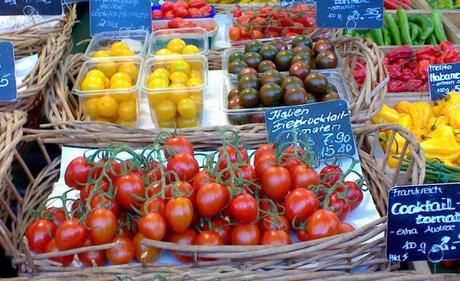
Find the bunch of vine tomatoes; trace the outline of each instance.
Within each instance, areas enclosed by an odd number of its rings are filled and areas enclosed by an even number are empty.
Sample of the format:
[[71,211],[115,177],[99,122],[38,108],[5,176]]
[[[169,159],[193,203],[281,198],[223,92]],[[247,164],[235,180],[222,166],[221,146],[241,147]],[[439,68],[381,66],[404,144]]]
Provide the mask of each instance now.
[[[154,240],[168,241],[182,245],[290,245],[293,240],[306,241],[327,237],[354,230],[352,226],[342,221],[364,200],[360,182],[346,181],[348,170],[344,173],[338,165],[327,165],[318,172],[310,166],[314,158],[304,147],[295,145],[280,147],[263,143],[250,158],[246,149],[236,141],[231,144],[226,141],[212,154],[200,155],[206,159],[200,168],[196,158],[201,153],[195,152],[190,142],[182,136],[173,136],[166,139],[162,147],[158,144],[139,153],[126,146],[111,146],[97,151],[89,157],[78,157],[72,160],[65,170],[65,183],[80,194],[77,199],[67,198],[66,194],[52,200],[61,199],[65,208],[49,207],[37,211],[37,216],[28,226],[26,233],[29,249],[36,254],[68,250],[85,247],[89,250],[73,255],[63,255],[49,259],[65,266],[77,259],[85,266],[99,266],[107,264],[126,264],[135,259],[143,263],[155,261],[162,251],[143,242]],[[192,262],[192,257],[182,253],[171,252],[181,262]],[[132,155],[126,161],[117,157],[122,153]],[[109,243],[115,243],[104,248],[92,247]]]

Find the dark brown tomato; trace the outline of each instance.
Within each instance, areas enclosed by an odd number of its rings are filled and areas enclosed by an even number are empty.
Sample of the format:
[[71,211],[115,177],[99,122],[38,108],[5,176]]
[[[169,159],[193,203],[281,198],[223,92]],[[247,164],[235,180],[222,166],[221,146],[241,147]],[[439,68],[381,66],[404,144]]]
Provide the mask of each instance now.
[[272,61],[268,60],[263,60],[265,61],[260,62],[257,69],[259,73],[263,73],[270,70],[276,70],[276,66]]
[[316,95],[319,95],[323,94],[327,92],[329,87],[329,83],[326,76],[323,75],[319,73],[311,73],[305,78],[304,82],[305,88],[307,91]]
[[321,39],[319,40],[313,44],[313,51],[315,55],[317,55],[325,51],[329,50],[333,51],[334,49],[334,47],[330,40],[326,39]]
[[335,100],[339,100],[340,98],[340,96],[334,91],[328,91],[324,96],[323,94],[320,98],[320,101],[326,101]]
[[336,68],[338,64],[338,59],[336,55],[333,51],[328,50],[317,55],[315,59],[315,64],[317,69],[329,69]]
[[243,76],[242,76],[238,83],[238,90],[241,91],[244,89],[248,89],[250,88],[258,90],[259,88],[259,83],[258,79],[256,75],[245,75]]
[[305,90],[301,88],[296,88],[298,89],[291,89],[284,92],[283,99],[285,105],[298,105],[305,104],[307,100],[306,99],[306,92]]
[[282,71],[288,71],[291,63],[291,61],[293,58],[293,54],[291,50],[283,50],[278,53],[275,58],[275,63],[277,67],[277,70]]
[[309,36],[305,35],[297,35],[292,41],[292,46],[293,48],[301,46],[305,46],[311,48],[313,45],[312,41]]
[[256,69],[259,63],[263,60],[261,56],[256,52],[252,52],[252,51],[244,54],[243,59],[249,67]]
[[259,52],[264,45],[259,41],[257,40],[253,40],[249,42],[245,45],[245,52]]
[[241,106],[240,103],[241,98],[239,97],[241,96],[237,95],[235,96],[230,99],[229,99],[228,103],[228,107],[229,109],[233,109],[239,106]]
[[304,88],[304,86],[301,79],[297,77],[293,76],[287,76],[281,83],[281,87],[286,91],[290,89],[293,89]]
[[238,79],[240,79],[245,75],[257,75],[257,73],[256,69],[249,67],[245,67],[247,68],[243,68],[238,74]]
[[243,59],[244,52],[240,51],[236,51],[238,52],[235,52],[231,54],[230,54],[228,62],[231,63],[235,61],[238,61]]
[[236,60],[236,61],[231,62],[228,67],[228,72],[232,74],[236,74],[240,73],[240,71],[244,68],[248,67],[248,66],[245,61],[240,60]]
[[281,104],[281,103],[283,96],[283,91],[281,87],[277,84],[273,83],[269,83],[262,86],[259,92],[259,96],[261,101],[264,106],[275,106]]
[[276,48],[278,52],[280,52],[287,49],[287,45],[283,40],[279,39],[274,39],[276,40],[272,40],[269,44],[275,46],[275,48]]
[[310,73],[310,68],[308,64],[304,62],[297,62],[293,64],[292,64],[289,70],[289,72],[290,76],[294,76],[297,77],[303,81]]
[[297,62],[302,62],[308,64],[310,67],[311,69],[312,63],[311,65],[312,60],[311,56],[305,53],[301,53],[294,56],[291,62],[291,64],[293,64]]
[[313,52],[310,47],[306,46],[298,46],[293,48],[293,53],[295,56],[299,54],[306,54],[312,56],[313,54]]
[[234,97],[239,95],[239,93],[238,89],[234,88],[235,89],[230,90],[227,97],[228,101],[229,101]]
[[281,74],[276,70],[270,70],[263,73],[261,78],[260,80],[262,85],[266,84],[271,83],[281,84]]
[[265,123],[265,120],[264,113],[254,113],[256,114],[251,114],[250,117],[250,122],[253,123]]
[[269,60],[273,61],[278,51],[275,46],[267,44],[263,46],[260,48],[259,53],[261,55],[264,60]]
[[240,94],[240,103],[243,107],[248,108],[254,107],[258,105],[259,101],[259,96],[257,90],[250,88],[252,89],[243,89]]
[[314,103],[319,101],[316,96],[310,93],[307,93],[306,97],[307,103]]

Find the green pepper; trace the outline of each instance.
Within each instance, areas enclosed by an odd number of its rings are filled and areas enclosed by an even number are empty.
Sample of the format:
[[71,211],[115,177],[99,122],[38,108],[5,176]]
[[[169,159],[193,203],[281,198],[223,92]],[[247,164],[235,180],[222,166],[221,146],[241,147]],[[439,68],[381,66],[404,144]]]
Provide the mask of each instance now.
[[414,42],[417,38],[417,37],[420,33],[420,27],[417,25],[411,22],[409,22],[409,25],[411,37],[412,42],[414,43]]
[[372,39],[378,46],[382,46],[385,45],[384,43],[382,31],[381,29],[371,29],[368,34]]
[[429,45],[437,45],[437,42],[434,34],[432,34],[428,37],[427,42]]
[[402,43],[406,45],[413,45],[409,28],[409,24],[408,20],[407,15],[404,9],[398,9],[396,13],[398,21],[401,34]]
[[386,46],[388,46],[392,45],[392,43],[390,33],[388,29],[387,28],[383,28],[382,31],[384,42]]
[[399,30],[395,20],[394,20],[393,16],[386,12],[384,14],[384,19],[389,31],[392,38],[392,41],[394,45],[400,45],[402,44]]
[[433,22],[431,18],[431,17],[426,16],[422,15],[412,15],[410,16],[409,17],[409,21],[414,23],[420,26],[421,28],[420,39],[422,40],[426,40],[433,32]]
[[441,43],[447,40],[447,37],[444,31],[444,28],[442,20],[442,15],[440,11],[438,10],[433,10],[432,15],[433,22],[434,28],[434,34],[438,43]]

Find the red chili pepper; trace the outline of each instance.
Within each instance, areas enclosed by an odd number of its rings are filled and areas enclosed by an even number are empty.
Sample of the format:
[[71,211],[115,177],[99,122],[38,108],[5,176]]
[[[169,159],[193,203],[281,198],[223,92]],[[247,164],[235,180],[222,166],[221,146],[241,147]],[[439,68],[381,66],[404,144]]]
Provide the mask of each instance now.
[[386,55],[385,60],[388,64],[389,62],[390,64],[399,59],[406,59],[412,56],[413,52],[410,46],[402,46],[395,49]]
[[426,46],[422,48],[415,53],[417,60],[429,59],[431,57],[435,57],[440,55],[441,54],[438,49],[434,46],[429,45],[431,46]]
[[448,41],[445,41],[439,45],[440,49],[444,52],[447,52],[452,51],[457,52],[456,48],[455,47],[452,43]]
[[431,63],[430,64],[430,60],[428,60],[424,59],[426,60],[421,60],[418,62],[417,71],[418,74],[422,80],[426,80],[428,77],[428,68]]

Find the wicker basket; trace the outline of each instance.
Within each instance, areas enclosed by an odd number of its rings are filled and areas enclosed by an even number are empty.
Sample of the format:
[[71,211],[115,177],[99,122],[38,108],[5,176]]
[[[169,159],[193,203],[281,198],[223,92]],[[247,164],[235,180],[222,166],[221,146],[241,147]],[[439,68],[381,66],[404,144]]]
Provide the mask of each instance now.
[[[202,280],[247,280],[253,278],[268,280],[312,280],[320,278],[324,280],[396,280],[429,280],[427,266],[420,266],[417,271],[387,272],[390,268],[385,257],[385,245],[384,234],[386,227],[385,207],[386,199],[385,193],[391,182],[383,176],[375,165],[375,160],[366,146],[366,137],[387,129],[408,139],[408,149],[418,158],[423,159],[423,153],[413,143],[412,136],[397,126],[375,126],[356,130],[363,170],[377,207],[383,217],[350,233],[313,241],[298,243],[283,247],[269,246],[221,246],[217,247],[197,246],[180,247],[181,251],[190,253],[193,257],[201,256],[221,258],[214,262],[195,262],[189,265],[172,266],[131,264],[123,266],[109,266],[101,268],[87,268],[83,269],[53,267],[47,257],[87,251],[89,248],[74,249],[69,251],[36,255],[32,257],[28,250],[24,236],[25,229],[32,219],[31,210],[40,206],[49,195],[59,176],[60,157],[52,159],[44,144],[70,144],[89,147],[101,146],[113,142],[123,142],[137,148],[152,143],[161,132],[157,130],[148,131],[135,129],[129,130],[113,126],[108,130],[105,124],[90,126],[84,123],[69,123],[56,124],[66,128],[55,130],[46,130],[24,129],[24,137],[20,137],[21,128],[17,128],[15,141],[36,142],[41,149],[48,164],[38,175],[33,175],[15,149],[13,145],[6,146],[2,154],[15,155],[16,161],[23,169],[31,181],[24,198],[18,197],[13,206],[1,205],[2,211],[9,216],[0,226],[0,242],[21,274],[36,274],[43,279],[88,278],[97,276],[98,280],[112,280],[127,275],[131,278],[155,280],[161,278],[176,280],[191,278]],[[214,127],[206,130],[180,130],[176,133],[186,136],[198,150],[215,149],[221,143],[219,133]],[[265,125],[229,127],[240,134],[241,141],[249,148],[254,148],[266,140]],[[423,178],[423,166],[412,165],[410,171],[417,177],[412,177],[411,183],[419,183]],[[145,239],[146,244],[165,249],[178,249],[175,244]],[[12,182],[9,173],[2,173],[0,179],[4,182]],[[114,247],[110,244],[96,246],[100,249]],[[8,184],[1,187],[14,190],[14,186]],[[364,269],[366,272],[358,274],[350,272]],[[9,118],[8,123],[16,120]]]
[[[43,103],[43,94],[52,77],[58,63],[62,58],[70,49],[71,38],[70,36],[76,16],[76,7],[74,5],[67,9],[65,17],[61,19],[45,20],[25,29],[9,33],[0,34],[0,40],[13,41],[16,60],[34,54],[38,54],[38,61],[33,70],[29,73],[18,87],[18,89],[25,88],[18,91],[18,100],[0,104],[0,112],[10,112],[14,110],[20,110],[29,113],[29,121],[37,125],[41,115],[41,106]],[[55,25],[51,28],[45,27],[50,23]]]

